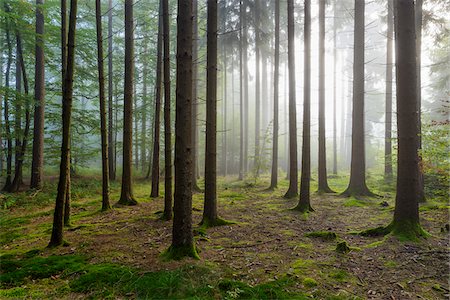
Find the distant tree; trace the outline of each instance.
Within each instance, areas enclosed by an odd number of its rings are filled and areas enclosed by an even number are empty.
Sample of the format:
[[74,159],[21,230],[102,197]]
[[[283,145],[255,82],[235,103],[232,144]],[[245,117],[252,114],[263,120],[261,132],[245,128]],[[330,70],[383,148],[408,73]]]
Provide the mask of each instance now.
[[386,181],[391,181],[393,173],[392,166],[392,93],[393,71],[393,36],[394,32],[393,5],[393,0],[388,0],[387,15],[387,41],[386,64],[386,89],[385,126],[385,162],[384,175]]
[[68,179],[70,171],[70,139],[71,123],[72,105],[73,89],[75,42],[76,19],[77,9],[77,0],[71,0],[70,5],[70,11],[67,50],[67,66],[65,73],[63,88],[62,133],[61,159],[60,166],[60,170],[53,222],[52,234],[50,240],[49,247],[60,246],[63,242],[63,230],[64,204],[66,199]]
[[285,195],[286,199],[298,196],[298,167],[297,144],[297,134],[296,103],[295,71],[294,27],[295,27],[294,18],[294,0],[287,0],[288,35],[288,55],[289,77],[289,188]]
[[[273,119],[272,155],[271,183],[269,189],[274,189],[277,187],[278,179],[278,147],[279,115],[279,70],[280,48],[280,0],[275,0],[275,44],[274,67],[274,104],[273,108],[274,120]],[[264,126],[267,125],[263,123]]]
[[113,46],[113,13],[112,0],[108,0],[108,146],[109,180],[116,180],[116,169],[115,167],[116,163],[114,153],[114,149],[116,141],[114,138],[113,105]]
[[158,28],[157,47],[157,57],[155,89],[156,93],[155,98],[154,125],[153,151],[151,179],[152,180],[150,197],[159,197],[159,181],[160,147],[160,126],[161,104],[162,71],[162,61],[163,27],[163,23],[162,0],[160,0]]
[[134,198],[132,191],[132,155],[133,121],[133,92],[134,70],[134,32],[133,9],[133,0],[125,0],[125,52],[124,97],[124,108],[123,143],[123,159],[122,182],[121,195],[118,203],[124,205],[137,205],[137,202]]
[[333,13],[333,71],[333,174],[337,176],[337,45],[336,47],[337,41],[337,12],[336,14],[337,8],[337,0],[334,0]]
[[342,195],[355,196],[373,195],[369,190],[366,184],[365,163],[365,139],[364,104],[365,92],[364,88],[365,72],[364,48],[365,30],[364,23],[365,1],[355,0],[354,51],[353,74],[353,99],[352,122],[352,142],[350,180],[349,185]]
[[198,257],[193,239],[192,222],[192,182],[193,172],[192,149],[192,70],[193,63],[192,58],[193,23],[192,12],[192,0],[178,0],[177,29],[177,50],[176,109],[175,132],[176,137],[175,144],[175,186],[173,215],[172,243],[166,253],[168,257],[178,259],[185,256]]
[[108,210],[111,208],[109,198],[109,168],[108,145],[108,137],[106,108],[105,89],[104,79],[103,50],[102,24],[101,15],[101,0],[96,0],[96,15],[97,47],[97,51],[99,90],[100,113],[101,131],[102,175],[102,210]]
[[[319,116],[318,143],[319,147],[318,160],[318,192],[330,193],[333,192],[328,185],[327,176],[326,146],[325,121],[325,10],[326,0],[319,0]],[[358,0],[356,1],[362,2],[362,0]]]
[[165,164],[165,186],[164,197],[165,201],[163,218],[169,221],[172,217],[172,149],[171,140],[172,136],[171,131],[171,120],[170,116],[171,112],[170,103],[171,103],[170,90],[170,39],[169,31],[170,33],[169,20],[169,5],[168,0],[162,0],[163,2],[162,6],[163,10],[163,25],[164,71],[164,122]]
[[261,151],[260,147],[261,123],[261,100],[260,93],[261,89],[260,84],[260,52],[261,44],[260,21],[260,1],[254,1],[254,31],[255,39],[255,143],[254,164],[254,168],[256,172],[256,177],[260,176],[259,175],[258,160],[260,160]]
[[45,75],[44,46],[44,19],[43,12],[44,0],[36,0],[36,49],[35,78],[35,105],[34,116],[32,161],[30,187],[33,189],[38,189],[42,188],[44,145],[44,134],[45,94]]
[[302,160],[300,190],[300,196],[298,205],[295,209],[304,212],[312,211],[312,208],[310,204],[310,190],[311,168],[311,160],[310,156],[311,150],[311,138],[310,134],[311,120],[311,47],[311,0],[305,0],[304,5],[304,53],[305,51],[304,60],[304,93],[303,116],[303,129],[302,152]]
[[245,120],[244,111],[245,111],[244,104],[244,89],[245,87],[243,78],[244,76],[244,58],[245,60],[244,51],[244,45],[246,37],[244,26],[242,23],[246,18],[245,13],[245,7],[243,1],[244,0],[240,0],[239,3],[240,26],[239,31],[239,87],[239,93],[240,101],[239,99],[240,107],[240,131],[239,154],[239,175],[238,179],[243,180],[245,173],[245,145],[244,147],[245,139],[245,132],[244,134],[245,127],[244,118]]

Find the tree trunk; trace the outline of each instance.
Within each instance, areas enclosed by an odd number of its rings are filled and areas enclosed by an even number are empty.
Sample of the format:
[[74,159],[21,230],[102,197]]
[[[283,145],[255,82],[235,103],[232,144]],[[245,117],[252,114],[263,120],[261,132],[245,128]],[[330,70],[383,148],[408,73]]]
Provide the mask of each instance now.
[[398,153],[398,163],[397,192],[395,204],[393,227],[393,232],[413,239],[424,233],[419,224],[419,210],[418,203],[420,199],[419,170],[419,164],[420,160],[418,154],[420,144],[419,137],[420,130],[418,112],[418,89],[411,88],[411,84],[417,81],[417,66],[415,40],[415,31],[410,29],[414,27],[414,0],[395,0],[396,67],[397,101]]
[[106,106],[104,76],[103,53],[102,21],[101,18],[101,0],[96,0],[96,19],[97,41],[97,51],[98,69],[99,91],[100,112],[101,130],[102,171],[102,211],[108,210],[111,208],[109,198],[109,168],[108,145],[108,140]]
[[151,192],[150,197],[159,197],[159,180],[160,158],[160,123],[161,107],[161,103],[162,71],[162,55],[163,33],[163,19],[162,2],[165,0],[160,0],[159,15],[158,39],[157,42],[157,55],[156,78],[156,88],[155,86],[156,93],[155,97],[154,128],[153,154],[152,163],[152,176]]
[[[3,127],[1,127],[0,130],[0,178],[4,176],[3,170],[4,172],[4,161],[3,134]],[[0,55],[0,86],[3,86],[3,55]],[[0,120],[4,120],[2,115],[3,111],[3,98],[4,93],[0,93]],[[2,46],[4,42],[3,38],[3,35],[1,35],[0,38],[0,44],[2,44]]]
[[289,76],[289,171],[289,188],[284,197],[289,198],[296,197],[298,194],[298,168],[297,145],[297,129],[296,108],[295,63],[294,30],[295,26],[294,19],[294,0],[287,0],[288,31],[288,54]]
[[249,118],[249,112],[248,81],[248,40],[247,35],[248,31],[247,24],[247,15],[246,10],[248,6],[248,0],[242,0],[244,10],[240,12],[242,15],[241,23],[242,21],[243,47],[243,77],[240,79],[243,81],[243,85],[244,99],[243,97],[244,105],[244,158],[243,156],[244,164],[244,178],[248,171],[248,154],[249,132],[248,120]]
[[118,203],[124,205],[135,205],[138,203],[134,198],[132,191],[132,161],[133,115],[133,93],[134,71],[134,37],[133,4],[133,0],[125,0],[125,64],[124,97],[123,148],[123,161],[122,180],[121,195]]
[[165,174],[164,211],[163,218],[169,221],[172,217],[172,159],[171,130],[170,110],[171,112],[170,103],[171,99],[170,94],[170,39],[169,32],[170,34],[169,18],[169,5],[168,0],[163,0],[163,26],[164,58],[164,122],[165,164]]
[[[273,108],[274,112],[273,131],[273,137],[272,160],[271,179],[271,183],[269,189],[274,189],[277,187],[278,179],[278,139],[279,119],[278,121],[279,109],[279,67],[280,45],[280,0],[275,0],[275,44],[274,67],[274,95],[274,104]],[[263,126],[267,126],[264,123]]]
[[35,84],[35,107],[34,116],[32,161],[31,174],[30,188],[35,189],[42,189],[44,138],[45,91],[45,75],[44,44],[44,17],[42,12],[43,10],[44,0],[36,0],[37,9],[36,12],[36,43]]
[[254,164],[255,176],[258,177],[259,176],[259,172],[261,156],[260,142],[261,128],[260,129],[261,122],[261,118],[260,89],[260,50],[261,46],[260,35],[260,1],[254,1],[254,20],[255,42],[255,141]]
[[[222,128],[222,155],[221,157],[222,161],[221,165],[222,175],[226,178],[228,172],[227,157],[228,153],[227,136],[227,130],[228,132],[227,123],[228,119],[227,118],[228,109],[227,107],[228,99],[227,87],[228,89],[227,74],[227,60],[226,41],[222,40],[223,72],[223,94],[222,111],[223,115],[222,120],[223,123]],[[222,28],[224,34],[226,32],[226,28],[227,12],[226,2],[224,2],[223,10],[221,15],[222,21]]]
[[319,148],[318,155],[318,191],[321,193],[329,193],[333,192],[328,185],[327,176],[326,142],[325,119],[325,10],[326,0],[319,0],[319,114],[318,118],[319,122],[318,137],[318,144]]
[[385,98],[386,96],[385,113],[385,165],[384,172],[385,180],[389,182],[392,181],[393,172],[392,167],[392,93],[393,71],[393,55],[392,51],[393,41],[393,0],[388,0],[388,4],[387,11],[388,9],[387,20],[387,40],[386,73],[386,91]]
[[193,152],[192,137],[192,69],[193,65],[192,56],[193,29],[192,6],[192,0],[178,0],[177,29],[177,47],[176,112],[175,130],[176,134],[175,147],[175,178],[174,211],[172,238],[172,244],[168,250],[167,255],[172,258],[180,258],[185,256],[198,257],[193,239],[192,224],[192,193],[193,163],[192,150]]
[[239,44],[239,83],[240,87],[239,91],[240,103],[240,148],[239,169],[239,173],[238,180],[243,180],[245,173],[244,175],[245,170],[244,166],[245,162],[244,143],[245,138],[244,133],[245,126],[244,121],[244,90],[243,92],[244,86],[243,80],[244,74],[243,70],[244,50],[244,26],[242,22],[245,18],[245,10],[243,2],[245,0],[240,0],[239,4],[240,16]]
[[113,109],[113,27],[112,0],[108,0],[108,146],[109,180],[116,180],[115,164],[116,164],[114,153],[114,145],[116,141],[114,138],[114,134]]
[[197,179],[199,178],[198,149],[198,125],[197,127],[198,119],[198,95],[197,91],[198,81],[198,66],[199,62],[198,57],[198,4],[197,0],[192,0],[193,18],[193,35],[192,50],[193,70],[193,74],[192,100],[193,98],[192,107],[192,116],[193,120],[192,127],[193,159],[194,168],[193,170],[194,174],[193,179],[193,192],[201,192],[201,190],[198,186]]
[[343,195],[352,196],[369,196],[373,195],[369,190],[366,184],[365,169],[365,141],[364,100],[365,94],[364,86],[365,70],[365,63],[364,59],[365,53],[364,45],[365,33],[364,15],[365,9],[365,1],[355,0],[354,51],[353,74],[353,99],[352,122],[352,136],[351,159],[350,182],[348,188],[344,191]]
[[60,171],[57,194],[54,213],[52,233],[49,245],[49,247],[59,246],[59,245],[63,244],[63,229],[64,207],[67,191],[68,178],[70,170],[70,142],[71,120],[72,107],[73,85],[74,65],[76,20],[77,8],[77,0],[71,0],[67,50],[67,62],[64,81],[63,90],[62,133],[62,141],[61,154]]
[[337,41],[337,32],[336,34],[337,29],[336,18],[337,20],[336,8],[337,0],[334,1],[333,32],[333,174],[337,176],[337,68],[337,49],[336,45]]
[[[140,157],[140,161],[142,172],[144,172],[144,169],[147,165],[147,119],[148,101],[147,97],[148,97],[147,93],[148,69],[148,41],[146,36],[143,42],[144,43],[143,64],[143,77],[142,82],[143,86],[142,91],[142,95],[141,118],[141,128]],[[148,28],[144,26],[144,31],[147,32]]]
[[[11,183],[12,167],[12,140],[10,124],[9,117],[9,96],[10,92],[9,87],[10,72],[12,61],[12,45],[10,35],[10,26],[9,21],[6,25],[6,39],[8,52],[7,59],[7,66],[5,76],[5,90],[4,102],[5,126],[7,142],[7,162],[5,183],[2,191],[8,191],[10,187]],[[6,3],[4,3],[6,12],[9,12],[9,8]]]
[[207,5],[207,84],[206,107],[206,136],[205,159],[205,180],[204,209],[202,223],[207,226],[217,225],[218,218],[217,211],[217,0],[208,0]]
[[[139,169],[139,148],[138,139],[139,135],[138,130],[138,125],[140,112],[138,108],[138,104],[137,97],[138,99],[137,90],[137,84],[139,76],[139,75],[136,68],[135,67],[135,72],[133,86],[133,116],[134,114],[133,123],[133,141],[134,147],[133,145],[134,153],[133,151],[134,157],[134,167],[136,171]],[[135,59],[137,59],[137,55],[135,55]]]
[[304,15],[304,72],[304,93],[303,116],[303,129],[302,152],[301,182],[300,185],[300,195],[299,202],[296,208],[302,212],[307,212],[312,211],[310,203],[310,189],[311,167],[311,140],[310,136],[311,118],[311,0],[305,0]]
[[21,176],[21,171],[18,170],[18,163],[20,160],[21,145],[22,127],[22,73],[20,61],[20,46],[21,42],[17,29],[16,31],[16,45],[15,68],[15,86],[16,94],[15,92],[14,115],[14,125],[15,145],[14,149],[15,154],[14,173],[15,173],[14,177],[13,182],[18,180],[20,181],[16,183],[16,187],[10,186],[10,191],[15,188],[22,183],[22,178],[16,178],[17,175]]

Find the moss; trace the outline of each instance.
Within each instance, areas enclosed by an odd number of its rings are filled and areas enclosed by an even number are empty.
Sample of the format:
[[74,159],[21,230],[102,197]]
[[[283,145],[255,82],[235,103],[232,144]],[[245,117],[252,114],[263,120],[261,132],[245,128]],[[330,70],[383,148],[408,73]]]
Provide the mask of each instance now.
[[337,234],[335,232],[325,231],[315,231],[317,232],[313,232],[307,233],[305,235],[306,237],[315,238],[319,238],[325,240],[334,240],[337,238]]
[[226,220],[223,219],[218,217],[214,220],[211,220],[208,218],[203,217],[202,221],[200,223],[201,227],[208,228],[220,226],[223,226],[235,224],[235,222]]
[[407,241],[411,241],[418,242],[420,237],[426,238],[430,235],[421,227],[419,223],[414,221],[408,220],[403,221],[394,221],[386,226],[382,226],[371,229],[366,230],[359,233],[362,236],[367,236],[371,237],[378,236],[384,236],[390,234],[398,238],[401,242]]
[[345,254],[351,251],[351,250],[346,241],[342,241],[337,243],[335,251],[342,254]]
[[313,260],[309,260],[299,259],[295,261],[292,266],[293,268],[298,269],[307,268],[313,265],[314,261]]
[[317,286],[318,284],[315,279],[307,277],[303,279],[303,285],[308,288],[312,288]]
[[349,275],[347,271],[341,269],[337,269],[331,272],[330,272],[329,276],[339,282],[346,282],[349,277]]
[[387,261],[385,261],[384,264],[385,267],[394,268],[398,266],[397,262],[389,260]]
[[162,258],[166,260],[180,260],[186,257],[190,257],[196,259],[200,259],[200,258],[196,250],[195,245],[191,245],[175,246],[171,245],[168,249],[161,254]]
[[364,200],[358,199],[354,197],[350,197],[345,201],[343,205],[347,207],[365,207],[370,205],[371,203],[366,200]]

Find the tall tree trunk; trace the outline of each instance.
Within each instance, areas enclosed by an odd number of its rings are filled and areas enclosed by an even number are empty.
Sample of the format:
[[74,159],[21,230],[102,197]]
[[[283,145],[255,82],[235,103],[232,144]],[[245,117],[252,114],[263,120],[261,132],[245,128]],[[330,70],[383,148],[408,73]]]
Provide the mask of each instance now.
[[[140,154],[141,162],[140,160],[142,172],[144,172],[144,169],[147,165],[147,119],[148,101],[147,97],[148,97],[147,93],[148,61],[148,41],[146,36],[143,41],[144,45],[143,62],[143,77],[142,82],[143,86],[142,93],[141,121],[141,131]],[[145,27],[143,31],[147,32],[147,27]]]
[[248,171],[248,154],[249,132],[249,128],[248,124],[249,120],[249,114],[248,77],[248,40],[247,35],[248,31],[247,24],[247,15],[246,11],[248,6],[248,0],[243,0],[243,6],[244,10],[240,12],[243,17],[241,22],[242,22],[243,56],[243,77],[240,79],[243,81],[244,101],[244,147],[244,178]]
[[[5,126],[7,142],[7,162],[5,183],[2,191],[8,191],[10,187],[11,183],[12,167],[12,140],[9,116],[9,96],[10,92],[9,87],[10,73],[12,61],[12,46],[10,34],[10,24],[7,20],[6,29],[6,40],[8,52],[7,57],[7,65],[5,75],[5,91],[4,102]],[[9,8],[4,1],[5,8],[5,12],[10,12]]]
[[335,0],[334,2],[333,15],[334,13],[333,20],[333,174],[337,176],[337,49],[336,45],[337,41],[337,26],[336,22],[337,16],[336,11],[337,7],[337,0]]
[[[417,92],[417,105],[418,115],[419,137],[419,150],[423,149],[422,148],[422,132],[421,111],[422,95],[421,91],[422,87],[421,72],[421,64],[422,42],[422,34],[423,12],[423,0],[416,0],[415,5],[415,22],[416,40],[417,74],[417,86],[416,84]],[[419,155],[419,162],[420,166],[419,171],[419,192],[420,196],[419,198],[419,202],[425,202],[426,200],[424,189],[424,179],[422,157],[423,156]]]
[[163,0],[163,26],[164,60],[164,122],[165,164],[165,174],[164,211],[163,218],[169,221],[172,217],[172,160],[171,129],[171,121],[170,115],[171,111],[170,82],[170,42],[169,7],[168,0]]
[[311,167],[311,139],[310,135],[311,119],[311,43],[311,0],[305,0],[304,5],[304,49],[304,93],[303,116],[303,129],[302,152],[301,182],[300,185],[300,195],[299,202],[296,208],[302,212],[312,211],[310,203],[310,189]]
[[260,1],[254,1],[254,20],[255,42],[255,141],[254,164],[253,169],[254,167],[256,177],[260,176],[259,175],[259,163],[261,154],[260,144],[261,126],[261,116],[260,81],[260,56],[261,40],[260,25]]
[[[15,92],[14,115],[14,124],[15,146],[15,152],[14,177],[13,182],[19,180],[16,184],[20,185],[22,182],[22,178],[16,178],[18,172],[21,173],[18,169],[18,163],[20,160],[21,145],[22,127],[22,73],[20,61],[20,46],[21,42],[17,29],[16,31],[16,45],[15,68],[15,86],[16,94]],[[10,186],[10,192],[15,187]]]
[[101,0],[96,0],[96,19],[97,41],[97,51],[98,69],[99,91],[100,112],[101,130],[102,171],[102,210],[108,210],[111,208],[109,198],[109,168],[108,145],[108,139],[106,107],[104,76],[103,53],[102,21],[101,18]]
[[71,0],[70,9],[69,25],[67,49],[67,61],[63,89],[63,99],[62,126],[63,124],[60,170],[57,194],[54,213],[52,233],[49,245],[49,247],[60,246],[63,242],[63,232],[64,204],[66,199],[68,179],[70,168],[70,142],[71,120],[72,106],[73,86],[75,43],[76,18],[77,10],[77,0]]
[[138,203],[134,198],[132,191],[132,161],[133,115],[133,93],[134,71],[134,31],[133,8],[133,0],[125,0],[125,64],[124,97],[123,147],[123,161],[122,180],[121,195],[118,203],[124,205],[135,205]]
[[19,62],[21,73],[22,76],[25,95],[25,123],[23,131],[16,144],[17,149],[16,150],[16,159],[15,174],[14,179],[10,187],[10,191],[14,192],[18,191],[20,187],[23,183],[23,164],[25,157],[26,149],[27,145],[30,126],[30,109],[28,97],[29,93],[28,78],[26,72],[23,56],[22,41],[20,36],[18,32],[16,33],[17,47],[17,58]]
[[116,141],[114,138],[113,105],[113,13],[112,0],[108,0],[108,161],[109,165],[108,167],[110,180],[116,180],[115,164],[116,164],[114,153],[114,145]]
[[204,209],[202,223],[207,226],[211,226],[218,225],[217,204],[217,0],[208,0],[207,5],[207,84],[206,107],[206,136],[205,159],[205,180]]
[[31,174],[30,188],[34,189],[38,189],[42,188],[44,139],[44,124],[45,102],[45,72],[44,49],[44,21],[43,10],[44,0],[36,0],[37,9],[36,10],[36,44],[35,83],[35,105],[34,116],[33,139],[33,144]]
[[240,89],[239,87],[240,106],[239,111],[240,109],[240,142],[239,146],[240,148],[239,153],[240,151],[239,158],[239,173],[238,180],[243,180],[245,173],[244,175],[245,170],[244,166],[245,162],[244,143],[245,138],[244,131],[245,127],[244,120],[244,88],[243,77],[245,76],[243,71],[244,49],[244,28],[243,21],[245,18],[245,8],[243,2],[245,0],[240,0],[239,4],[240,16],[239,42],[239,83]]
[[321,193],[329,193],[334,192],[328,187],[327,174],[326,143],[325,118],[325,10],[326,0],[319,0],[319,114],[318,118],[319,122],[318,137],[318,144],[319,148],[318,155],[318,191]]
[[[275,40],[274,71],[274,95],[274,104],[273,109],[274,119],[273,123],[272,158],[271,181],[269,189],[274,189],[277,187],[278,179],[278,140],[279,122],[278,118],[279,112],[279,68],[280,46],[280,0],[275,0]],[[263,127],[267,125],[263,123]]]
[[[221,160],[222,158],[221,166],[222,174],[225,178],[228,172],[227,157],[228,153],[227,136],[227,130],[228,132],[227,123],[228,119],[227,118],[228,109],[227,107],[228,99],[227,87],[228,89],[227,74],[227,53],[226,42],[223,38],[222,41],[223,71],[223,90],[222,113],[223,117],[222,118],[222,151]],[[227,9],[226,2],[224,2],[223,10],[221,15],[222,21],[222,31],[223,35],[226,31]],[[225,35],[222,36],[225,37]]]
[[163,19],[162,2],[165,0],[160,0],[159,15],[158,37],[157,44],[157,57],[156,76],[155,91],[156,89],[155,101],[154,124],[153,156],[152,161],[152,176],[151,192],[150,197],[159,197],[159,187],[160,153],[160,123],[161,107],[161,103],[162,71],[162,61],[163,27]]
[[394,219],[392,224],[394,233],[413,239],[424,233],[419,224],[419,210],[418,203],[420,199],[419,170],[419,165],[420,159],[418,155],[419,145],[420,147],[419,134],[420,130],[418,112],[418,93],[417,89],[411,88],[411,84],[417,81],[417,66],[415,40],[415,32],[410,29],[414,27],[414,0],[395,0],[395,9],[396,62],[397,104],[398,152],[398,163],[397,192],[395,204]]
[[[135,71],[133,87],[133,116],[134,114],[133,123],[133,141],[134,147],[133,145],[134,150],[133,155],[134,153],[134,164],[135,170],[139,170],[139,146],[138,139],[139,135],[138,130],[138,126],[140,111],[138,108],[138,102],[137,97],[138,99],[137,90],[137,83],[139,76],[139,75],[136,68],[135,67]],[[137,55],[135,55],[135,60],[137,57]]]
[[261,119],[262,123],[262,130],[264,130],[265,131],[269,124],[268,113],[269,109],[268,78],[268,73],[267,68],[268,60],[267,55],[268,57],[267,49],[266,51],[264,47],[262,50],[261,57],[262,64],[261,73],[261,91],[262,115]]
[[385,180],[389,182],[392,181],[393,172],[392,167],[392,93],[393,71],[393,55],[392,51],[393,43],[393,21],[394,23],[393,14],[393,0],[388,0],[387,15],[387,34],[386,77],[386,92],[385,97],[386,101],[385,108],[385,165],[384,172]]
[[353,195],[356,196],[373,195],[369,190],[366,184],[365,169],[365,136],[364,104],[365,100],[364,79],[364,68],[365,46],[364,42],[365,36],[364,18],[365,6],[365,1],[355,0],[354,51],[353,74],[353,99],[352,122],[352,142],[350,180],[349,186],[343,194],[349,196]]
[[289,188],[284,197],[289,198],[296,197],[298,194],[298,168],[297,145],[297,128],[296,109],[295,64],[294,30],[295,26],[294,19],[294,0],[287,0],[288,31],[288,54],[289,76],[289,171]]
[[198,85],[198,66],[199,62],[198,57],[198,4],[197,0],[192,0],[193,18],[193,38],[192,47],[193,72],[192,103],[192,116],[193,120],[192,127],[193,159],[194,168],[193,170],[194,174],[193,179],[193,192],[201,192],[201,190],[198,186],[197,180],[199,177],[198,150],[199,146],[198,145],[198,105],[199,105],[197,89]]
[[[0,177],[4,176],[3,170],[4,172],[4,161],[3,134],[3,125],[0,129]],[[0,86],[3,86],[3,59],[3,55],[0,55]],[[3,98],[4,93],[0,93],[0,120],[4,120],[2,115],[3,111]],[[0,36],[0,44],[4,45],[3,35],[1,33]]]
[[176,135],[175,146],[175,178],[174,211],[172,238],[172,244],[168,250],[168,256],[174,258],[180,258],[185,256],[198,257],[193,239],[192,224],[192,180],[193,176],[192,137],[192,69],[193,65],[192,56],[193,29],[192,6],[192,0],[178,0],[177,31],[177,49],[176,112],[175,131]]

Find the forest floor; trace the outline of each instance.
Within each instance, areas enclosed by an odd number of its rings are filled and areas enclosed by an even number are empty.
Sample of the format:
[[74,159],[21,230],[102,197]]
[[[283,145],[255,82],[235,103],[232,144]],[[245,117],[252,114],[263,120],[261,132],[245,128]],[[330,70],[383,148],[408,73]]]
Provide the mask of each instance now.
[[[383,198],[354,199],[335,195],[312,194],[312,205],[315,211],[306,216],[290,209],[297,204],[297,199],[284,199],[282,196],[287,187],[287,181],[282,180],[275,191],[267,191],[268,178],[256,181],[234,181],[234,178],[219,179],[219,210],[221,218],[236,222],[230,225],[206,229],[195,226],[195,239],[201,260],[165,261],[160,255],[171,243],[171,222],[159,220],[159,213],[163,208],[163,198],[149,199],[150,185],[148,181],[136,180],[134,190],[139,205],[130,207],[117,207],[106,213],[101,212],[101,187],[99,177],[85,177],[73,178],[71,227],[65,231],[66,246],[53,249],[46,248],[50,236],[56,187],[56,182],[49,182],[40,193],[22,192],[16,195],[0,194],[1,216],[0,251],[1,255],[0,298],[52,298],[56,299],[111,298],[117,299],[133,298],[254,299],[448,299],[449,253],[449,206],[447,202],[428,202],[421,205],[421,224],[431,237],[417,242],[401,242],[391,236],[375,238],[355,235],[358,231],[387,224],[392,220],[394,195],[392,187],[384,185],[380,177],[369,176],[369,186]],[[195,225],[201,221],[203,194],[195,194],[193,204],[193,216]],[[335,177],[330,179],[331,187],[341,192],[345,187],[347,177]],[[345,240],[352,250],[344,255],[336,251],[336,244]],[[112,202],[118,200],[120,185],[114,182],[111,193]],[[306,236],[315,231],[320,237]]]

